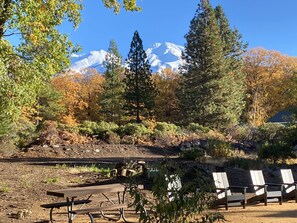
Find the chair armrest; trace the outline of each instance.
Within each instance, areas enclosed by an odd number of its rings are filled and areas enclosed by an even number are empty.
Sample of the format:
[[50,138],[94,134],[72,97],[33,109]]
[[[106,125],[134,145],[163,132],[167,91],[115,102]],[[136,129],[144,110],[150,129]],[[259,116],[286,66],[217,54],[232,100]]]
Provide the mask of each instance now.
[[227,188],[214,188],[217,190],[225,190],[223,191],[228,190],[229,190],[230,187],[225,187]]
[[297,182],[293,182],[295,183],[283,183],[283,185],[292,186],[297,186]]
[[284,184],[283,183],[279,184],[275,183],[265,183],[265,185],[270,186],[283,186]]
[[265,185],[261,184],[263,185],[252,184],[251,186],[256,187],[263,188],[267,187],[266,183]]
[[267,186],[271,186],[278,187],[281,189],[282,192],[284,189],[284,184],[270,183],[266,183]]
[[229,188],[240,189],[247,189],[249,187],[241,186],[229,186]]
[[246,192],[246,191],[248,187],[242,186],[229,186],[230,190],[231,188],[234,189],[239,189],[236,191],[242,191],[242,192],[245,196]]
[[267,193],[267,189],[268,185],[264,184],[266,185],[260,185],[252,184],[253,187],[258,187],[257,189],[255,188],[254,189],[256,193],[258,191],[264,189],[265,193]]

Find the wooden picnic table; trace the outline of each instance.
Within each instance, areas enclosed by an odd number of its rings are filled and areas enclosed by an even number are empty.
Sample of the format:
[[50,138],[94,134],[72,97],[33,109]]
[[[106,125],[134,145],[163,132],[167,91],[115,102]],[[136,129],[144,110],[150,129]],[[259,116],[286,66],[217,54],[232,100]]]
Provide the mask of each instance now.
[[[53,190],[47,191],[47,195],[59,197],[66,198],[66,203],[68,215],[68,223],[72,223],[74,218],[76,214],[88,214],[90,218],[91,222],[93,222],[92,212],[100,212],[103,217],[110,217],[105,216],[103,210],[107,210],[108,208],[104,208],[100,207],[86,209],[74,210],[74,206],[77,202],[78,197],[88,196],[89,197],[85,200],[89,200],[94,194],[102,194],[106,198],[106,202],[109,202],[109,206],[109,210],[113,209],[114,210],[119,210],[119,215],[118,219],[111,219],[114,220],[119,220],[122,218],[125,222],[127,221],[124,214],[125,195],[126,189],[125,185],[117,183],[109,184],[91,186],[70,188],[57,190]],[[110,194],[117,194],[117,200],[116,202],[110,198]],[[51,208],[50,217],[50,221],[53,222],[52,210]],[[84,203],[81,208],[86,204]]]

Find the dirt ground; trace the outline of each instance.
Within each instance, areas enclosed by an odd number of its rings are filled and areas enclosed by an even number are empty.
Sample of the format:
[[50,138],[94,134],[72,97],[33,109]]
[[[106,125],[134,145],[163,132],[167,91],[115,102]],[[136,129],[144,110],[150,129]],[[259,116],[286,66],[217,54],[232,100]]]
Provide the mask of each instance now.
[[[8,223],[12,222],[21,223],[45,223],[49,222],[49,210],[40,207],[41,204],[64,201],[65,200],[45,195],[47,190],[66,188],[76,186],[89,185],[99,183],[105,180],[104,174],[96,173],[84,170],[77,166],[91,166],[96,163],[101,169],[113,168],[116,163],[120,161],[139,160],[144,160],[149,164],[155,162],[159,162],[165,157],[176,157],[179,152],[175,149],[166,149],[162,148],[128,145],[120,145],[98,144],[99,145],[63,146],[55,146],[51,147],[43,146],[36,146],[8,157],[6,156],[0,156],[0,171],[1,175],[0,186],[0,223]],[[275,223],[279,222],[288,223],[292,223],[297,221],[297,204],[293,202],[286,202],[282,205],[274,204],[249,206],[245,209],[234,207],[227,211],[220,209],[228,222],[235,223]],[[74,223],[83,223],[88,222],[86,218],[80,217],[75,219]],[[95,222],[105,222],[107,221],[97,218]],[[58,222],[65,222],[63,215]],[[135,221],[135,215],[131,215]]]

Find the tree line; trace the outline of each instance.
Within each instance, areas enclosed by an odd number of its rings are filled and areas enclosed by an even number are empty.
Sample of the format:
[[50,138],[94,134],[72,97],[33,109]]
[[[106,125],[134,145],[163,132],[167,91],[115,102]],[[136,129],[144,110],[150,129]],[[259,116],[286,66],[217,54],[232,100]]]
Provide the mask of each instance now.
[[[47,18],[56,21],[52,30],[45,34],[41,32],[44,19],[40,13],[33,14],[32,20],[26,26],[31,27],[32,35],[24,36],[26,41],[17,48],[13,48],[6,39],[1,38],[1,49],[0,76],[1,80],[0,125],[0,135],[6,135],[12,128],[25,120],[37,125],[46,120],[57,121],[67,125],[76,125],[85,120],[114,122],[120,124],[131,122],[139,123],[146,119],[182,124],[197,123],[201,125],[220,130],[239,123],[248,123],[258,127],[279,111],[296,105],[296,58],[287,56],[275,51],[271,51],[260,48],[247,51],[247,44],[242,41],[242,36],[236,28],[231,28],[228,20],[221,6],[213,8],[207,0],[203,0],[199,4],[195,14],[190,23],[189,32],[185,35],[186,43],[182,57],[184,62],[177,73],[167,68],[160,73],[152,74],[139,34],[136,30],[132,39],[128,56],[124,63],[128,66],[122,67],[123,62],[115,41],[111,40],[104,66],[106,70],[104,74],[99,74],[94,70],[87,70],[87,77],[72,71],[59,72],[70,64],[66,59],[70,52],[74,52],[76,48],[61,35],[57,40],[48,38],[57,34],[54,27],[60,23],[53,18]],[[61,17],[67,14],[75,26],[79,21],[78,8],[71,14],[62,11]],[[52,40],[56,41],[52,48],[48,47]]]

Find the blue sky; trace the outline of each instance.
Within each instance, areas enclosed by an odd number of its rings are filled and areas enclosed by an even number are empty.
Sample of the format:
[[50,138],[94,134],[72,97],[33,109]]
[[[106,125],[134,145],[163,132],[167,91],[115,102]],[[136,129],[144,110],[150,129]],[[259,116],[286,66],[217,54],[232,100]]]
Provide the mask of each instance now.
[[[188,32],[190,21],[193,17],[197,8],[198,0],[138,0],[139,4],[143,8],[142,12],[127,12],[122,10],[119,15],[115,15],[111,10],[104,8],[101,0],[84,0],[85,8],[82,13],[83,21],[75,32],[70,26],[64,25],[60,31],[69,34],[71,40],[79,45],[83,48],[83,52],[88,52],[92,50],[107,49],[111,39],[115,40],[123,57],[127,56],[134,31],[138,30],[145,49],[152,46],[153,43],[160,42],[171,42],[180,45],[185,45],[184,35]],[[243,40],[249,43],[249,48],[259,47],[263,47],[270,50],[276,50],[292,56],[297,56],[297,0],[210,0],[212,6],[222,5],[232,27],[235,26],[243,36]]]

